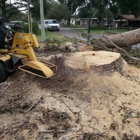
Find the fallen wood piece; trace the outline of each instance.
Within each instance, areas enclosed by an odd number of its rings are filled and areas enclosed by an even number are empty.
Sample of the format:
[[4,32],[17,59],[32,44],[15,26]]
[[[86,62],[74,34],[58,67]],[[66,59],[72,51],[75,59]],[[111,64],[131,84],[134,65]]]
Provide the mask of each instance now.
[[106,36],[102,36],[105,38],[116,48],[123,52],[128,58],[133,60],[140,61],[140,58],[138,58],[134,57],[129,54],[123,49],[118,46],[114,43],[108,38]]
[[[98,42],[105,50],[110,51],[110,49],[105,46],[101,41],[95,38],[93,39]],[[101,48],[100,46],[99,48]],[[97,45],[97,47],[98,47],[98,46]]]
[[[97,39],[100,40],[104,46],[109,47],[113,47],[111,43],[109,44],[107,39],[108,38],[110,40],[115,44],[120,47],[131,47],[132,45],[140,43],[140,28],[138,29],[122,33],[114,34],[115,35],[110,35],[106,36],[107,38],[103,38],[102,37],[102,36]],[[98,43],[96,44],[100,46],[100,43],[99,42],[95,42]],[[91,43],[93,39],[94,41],[94,37],[91,39]]]
[[42,96],[29,108],[29,109],[24,112],[26,113],[33,109],[33,107],[34,107],[41,101],[42,97]]

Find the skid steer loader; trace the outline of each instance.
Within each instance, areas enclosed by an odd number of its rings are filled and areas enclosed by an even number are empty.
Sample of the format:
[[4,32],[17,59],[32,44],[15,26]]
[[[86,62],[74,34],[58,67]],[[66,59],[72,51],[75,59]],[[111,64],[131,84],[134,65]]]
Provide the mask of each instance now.
[[57,69],[56,65],[53,64],[48,62],[40,62],[38,61],[34,51],[33,48],[34,47],[39,47],[39,45],[35,35],[33,34],[20,32],[16,32],[17,29],[22,29],[22,27],[18,25],[14,24],[8,25],[8,27],[5,23],[3,18],[1,16],[0,18],[0,83],[6,80],[10,73],[13,73],[16,69],[17,68],[25,72],[44,78],[48,78],[54,75]]

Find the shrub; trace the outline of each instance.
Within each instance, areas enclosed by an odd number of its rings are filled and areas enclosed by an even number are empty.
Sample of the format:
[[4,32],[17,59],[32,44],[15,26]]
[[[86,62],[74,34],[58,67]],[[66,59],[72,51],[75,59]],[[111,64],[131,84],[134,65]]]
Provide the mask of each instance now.
[[28,24],[24,22],[21,22],[20,24],[23,28],[25,33],[28,33]]
[[39,29],[38,24],[37,22],[33,22],[32,25],[32,29],[34,34],[37,34]]
[[[34,34],[38,34],[37,33],[39,29],[38,24],[37,22],[33,22],[32,25],[32,31]],[[23,21],[21,24],[21,25],[24,29],[24,32],[27,33],[29,32],[28,26],[27,22],[26,25]]]

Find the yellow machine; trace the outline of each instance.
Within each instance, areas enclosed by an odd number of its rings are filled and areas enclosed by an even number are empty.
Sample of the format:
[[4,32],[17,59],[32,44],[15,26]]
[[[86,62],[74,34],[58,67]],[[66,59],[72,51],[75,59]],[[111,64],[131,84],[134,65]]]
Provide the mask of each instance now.
[[[15,32],[12,36],[10,34],[10,38],[6,46],[5,44],[7,43],[0,43],[4,45],[1,47],[0,45],[0,78],[0,82],[2,82],[6,80],[8,76],[8,73],[10,73],[14,72],[17,65],[18,65],[18,68],[23,71],[43,78],[48,78],[52,76],[53,76],[56,71],[57,67],[53,64],[48,62],[40,62],[38,61],[36,56],[35,55],[35,51],[34,53],[33,47],[39,47],[39,45],[35,35],[34,34],[26,33]],[[5,39],[6,41],[6,38]]]

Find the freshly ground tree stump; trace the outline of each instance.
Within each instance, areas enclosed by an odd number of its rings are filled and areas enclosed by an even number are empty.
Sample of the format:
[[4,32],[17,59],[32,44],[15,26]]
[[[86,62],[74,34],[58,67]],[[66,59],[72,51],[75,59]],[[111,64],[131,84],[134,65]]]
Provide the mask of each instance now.
[[80,71],[89,72],[89,71],[93,72],[97,72],[101,74],[106,73],[111,73],[115,71],[121,71],[123,68],[123,64],[124,62],[119,53],[110,52],[106,51],[89,51],[87,52],[78,52],[71,54],[65,54],[64,57],[64,66],[70,69],[75,72],[79,70]]
[[[71,76],[75,76],[81,73],[91,72],[101,74],[111,74],[116,71],[121,72],[123,68],[124,61],[119,53],[104,51],[87,51],[86,52],[64,53],[66,54],[53,55],[46,58],[42,57],[47,61],[50,61],[58,66],[58,73],[59,73]],[[41,59],[40,57],[39,59]]]

